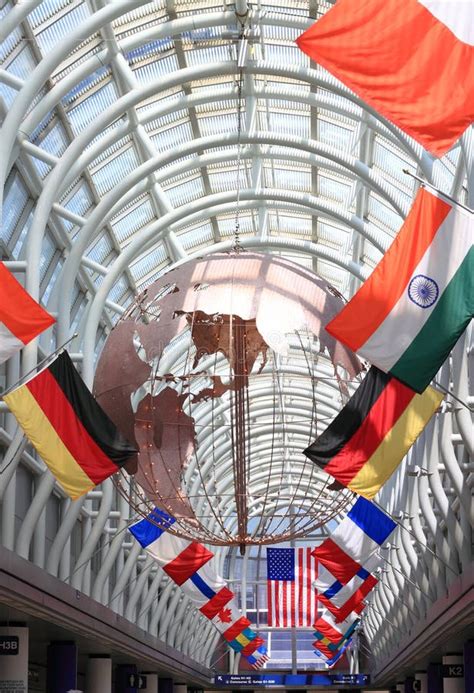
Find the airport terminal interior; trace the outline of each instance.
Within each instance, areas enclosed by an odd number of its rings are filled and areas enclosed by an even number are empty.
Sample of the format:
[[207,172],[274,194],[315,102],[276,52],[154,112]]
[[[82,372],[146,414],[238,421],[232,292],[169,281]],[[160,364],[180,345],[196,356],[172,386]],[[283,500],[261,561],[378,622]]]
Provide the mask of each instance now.
[[[441,156],[337,74],[297,39],[341,5],[364,6],[351,0],[0,0],[0,195],[3,203],[0,245],[0,407],[0,693],[191,693],[233,690],[347,690],[401,693],[471,693],[474,689],[474,574],[472,551],[474,464],[474,367],[473,298],[474,120],[471,91],[470,116]],[[444,217],[460,223],[438,253],[438,265],[451,267],[452,238],[467,237],[466,303],[472,311],[416,398],[435,397],[426,417],[405,408],[392,421],[388,395],[377,416],[370,392],[355,415],[350,407],[377,365],[384,396],[392,385],[414,392],[367,352],[339,338],[336,326],[406,227],[422,195],[426,205],[443,205]],[[423,369],[445,324],[439,309],[455,270],[441,282],[421,259],[408,286],[409,310],[433,315]],[[398,350],[408,317],[385,333],[386,318],[367,349]],[[386,464],[385,448],[400,455],[370,494],[364,486],[374,463]],[[353,437],[371,437],[371,449],[350,474]],[[403,14],[410,4],[434,12],[435,0],[383,0]],[[462,36],[466,76],[474,73],[474,39]],[[356,327],[379,310],[376,299],[365,303]],[[357,517],[359,507],[375,518],[373,532]],[[452,1],[470,11],[474,27],[474,0]],[[26,340],[16,329],[24,318],[31,333]],[[397,23],[381,9],[379,20],[391,28]],[[345,468],[332,474],[343,452]],[[381,276],[382,297],[392,289]],[[43,325],[35,331],[29,309]],[[404,448],[407,429],[418,428]]]

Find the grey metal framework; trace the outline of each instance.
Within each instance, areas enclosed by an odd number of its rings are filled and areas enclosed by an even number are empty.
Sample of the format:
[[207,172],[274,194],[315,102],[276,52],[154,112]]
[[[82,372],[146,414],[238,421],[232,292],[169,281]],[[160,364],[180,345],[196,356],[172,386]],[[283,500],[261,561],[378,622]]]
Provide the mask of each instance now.
[[[283,255],[316,272],[349,298],[370,273],[400,226],[415,194],[416,184],[405,168],[474,208],[474,134],[472,126],[446,157],[436,160],[298,50],[293,40],[333,4],[322,0],[226,1],[210,0],[30,0],[23,2],[8,1],[0,8],[0,118],[0,188],[4,200],[0,248],[7,265],[57,318],[57,326],[0,368],[0,387],[10,387],[42,357],[74,334],[70,354],[91,386],[96,359],[110,330],[137,293],[170,268],[195,256],[232,248],[238,186],[240,191],[240,241],[243,247]],[[3,402],[0,406],[0,441],[4,461],[0,465],[1,543],[204,664],[210,664],[219,636],[125,533],[130,511],[109,480],[73,506],[26,442]],[[449,397],[435,423],[429,426],[378,499],[405,526],[383,550],[384,568],[364,618],[364,628],[377,672],[388,672],[401,643],[420,622],[428,622],[438,600],[454,589],[471,565],[472,497],[474,436],[470,411]],[[464,402],[473,405],[473,342],[471,326],[439,373],[439,381]],[[263,579],[263,571],[246,575],[252,552],[242,559],[221,550],[221,564],[233,581],[236,565],[243,594]],[[325,416],[333,416],[341,406],[339,394],[322,380],[317,397]],[[236,127],[240,76],[242,80],[243,125],[240,137]],[[320,359],[320,375],[329,374],[327,361]],[[264,466],[267,452],[263,443],[261,453]],[[283,444],[288,433],[277,430]],[[262,397],[262,412],[270,404]]]

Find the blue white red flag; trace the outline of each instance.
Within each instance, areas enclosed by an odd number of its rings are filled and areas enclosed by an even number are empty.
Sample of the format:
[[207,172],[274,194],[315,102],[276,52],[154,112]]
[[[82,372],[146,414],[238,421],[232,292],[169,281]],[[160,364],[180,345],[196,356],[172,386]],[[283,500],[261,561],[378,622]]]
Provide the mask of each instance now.
[[360,496],[350,510],[328,539],[314,550],[313,554],[318,560],[340,583],[345,584],[354,577],[383,544],[396,527],[396,523],[373,503]]

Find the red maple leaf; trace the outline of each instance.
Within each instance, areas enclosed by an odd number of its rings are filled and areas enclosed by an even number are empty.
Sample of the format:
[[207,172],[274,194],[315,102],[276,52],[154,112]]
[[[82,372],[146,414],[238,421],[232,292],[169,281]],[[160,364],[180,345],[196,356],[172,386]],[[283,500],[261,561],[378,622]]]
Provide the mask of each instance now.
[[232,619],[231,617],[232,615],[231,609],[227,608],[223,608],[217,615],[219,619],[222,623],[230,623]]

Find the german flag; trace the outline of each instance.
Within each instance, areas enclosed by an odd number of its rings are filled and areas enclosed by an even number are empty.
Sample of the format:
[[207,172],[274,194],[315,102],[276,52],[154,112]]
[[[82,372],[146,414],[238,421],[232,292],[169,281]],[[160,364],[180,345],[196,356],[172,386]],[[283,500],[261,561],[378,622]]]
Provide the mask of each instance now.
[[137,451],[121,434],[93,397],[73,365],[68,353],[63,352],[47,367],[30,380],[7,395],[3,398],[33,445],[67,494],[75,500],[116,472]]
[[419,394],[390,375],[372,367],[360,386],[346,405],[325,431],[304,451],[305,455],[337,480],[340,484],[369,499],[373,498],[380,488],[395,470],[439,406],[444,395],[432,387]]

